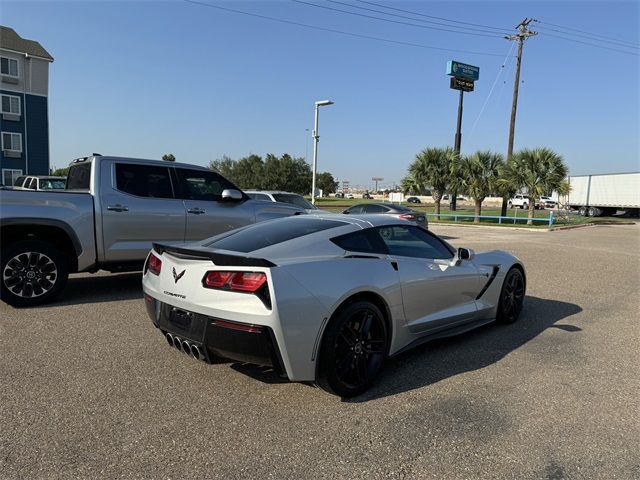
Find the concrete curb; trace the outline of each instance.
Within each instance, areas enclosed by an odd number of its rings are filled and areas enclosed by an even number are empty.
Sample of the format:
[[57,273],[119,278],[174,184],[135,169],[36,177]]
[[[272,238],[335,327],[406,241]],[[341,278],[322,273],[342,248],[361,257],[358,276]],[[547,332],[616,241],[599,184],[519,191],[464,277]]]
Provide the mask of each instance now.
[[506,230],[508,231],[515,230],[533,232],[548,232],[552,230],[548,228],[513,227],[511,226],[477,225],[473,224],[468,224],[456,222],[429,222],[429,227],[436,226],[449,226],[471,228],[491,229],[498,230]]
[[586,227],[608,226],[627,225],[633,225],[637,222],[630,221],[628,222],[603,222],[591,223],[572,225],[568,225],[546,228],[515,227],[507,226],[480,225],[451,222],[430,222],[428,226],[446,226],[465,227],[500,230],[515,230],[533,232],[550,232],[575,229]]

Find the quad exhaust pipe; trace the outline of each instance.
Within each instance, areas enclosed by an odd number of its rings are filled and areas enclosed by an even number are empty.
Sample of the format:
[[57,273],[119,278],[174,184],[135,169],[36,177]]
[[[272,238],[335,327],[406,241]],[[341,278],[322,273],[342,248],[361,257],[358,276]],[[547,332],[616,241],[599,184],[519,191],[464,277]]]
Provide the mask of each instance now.
[[205,360],[205,356],[203,350],[196,345],[189,342],[188,340],[182,339],[168,332],[164,335],[169,345],[186,354],[189,355],[198,360]]

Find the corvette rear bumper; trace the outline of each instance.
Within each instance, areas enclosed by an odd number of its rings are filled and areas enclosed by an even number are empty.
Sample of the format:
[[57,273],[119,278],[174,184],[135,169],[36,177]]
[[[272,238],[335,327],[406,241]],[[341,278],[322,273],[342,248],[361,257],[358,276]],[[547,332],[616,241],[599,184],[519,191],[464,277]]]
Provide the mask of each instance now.
[[202,354],[204,360],[210,363],[217,357],[274,368],[280,374],[284,374],[285,370],[273,331],[267,326],[233,322],[184,310],[157,300],[150,296],[145,294],[145,304],[147,312],[155,326],[162,331],[163,335],[172,337],[189,345],[197,348]]

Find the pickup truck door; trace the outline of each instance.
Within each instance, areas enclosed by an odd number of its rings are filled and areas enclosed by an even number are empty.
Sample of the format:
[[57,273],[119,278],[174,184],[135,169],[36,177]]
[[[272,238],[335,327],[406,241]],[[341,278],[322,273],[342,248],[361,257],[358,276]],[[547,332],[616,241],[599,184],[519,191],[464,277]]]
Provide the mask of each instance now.
[[226,189],[238,189],[217,172],[176,167],[175,169],[178,187],[177,196],[182,199],[186,216],[186,226],[185,241],[201,240],[255,222],[255,210],[253,201],[240,201],[222,200],[222,191]]
[[103,243],[104,247],[104,262],[143,262],[152,246],[152,242],[177,243],[184,243],[185,221],[185,213],[182,201],[174,197],[169,167],[117,162],[112,165],[101,185],[100,199]]

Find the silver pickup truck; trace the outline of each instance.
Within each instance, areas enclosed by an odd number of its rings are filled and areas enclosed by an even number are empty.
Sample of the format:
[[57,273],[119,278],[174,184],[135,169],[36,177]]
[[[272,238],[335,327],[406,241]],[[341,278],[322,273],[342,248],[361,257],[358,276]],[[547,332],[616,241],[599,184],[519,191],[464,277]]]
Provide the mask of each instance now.
[[96,154],[71,162],[66,191],[42,192],[0,190],[1,299],[10,305],[24,307],[49,302],[63,289],[69,273],[105,270],[112,272],[133,271],[141,269],[153,242],[177,244],[206,238],[247,224],[305,212],[295,206],[251,199],[221,175],[203,167],[171,162],[102,156]]

